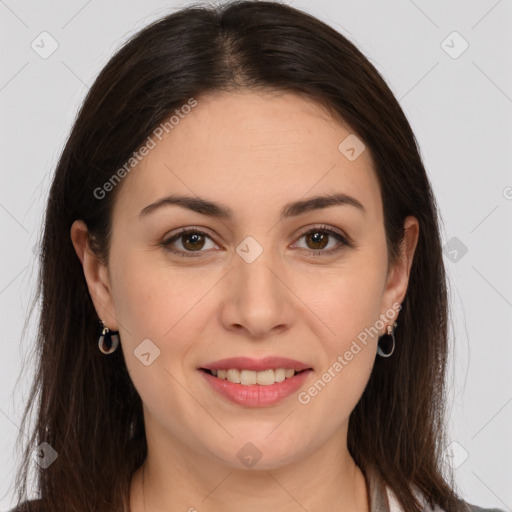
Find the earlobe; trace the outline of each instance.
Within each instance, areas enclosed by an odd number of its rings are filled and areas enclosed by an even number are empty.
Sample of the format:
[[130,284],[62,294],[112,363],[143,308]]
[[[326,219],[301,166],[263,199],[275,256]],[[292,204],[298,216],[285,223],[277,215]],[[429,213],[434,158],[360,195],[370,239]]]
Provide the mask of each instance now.
[[118,330],[117,320],[115,314],[114,304],[107,269],[98,256],[94,253],[90,247],[88,230],[86,224],[82,220],[78,220],[73,223],[70,231],[71,239],[77,255],[81,263],[89,292],[99,319],[103,320],[108,327],[112,330]]

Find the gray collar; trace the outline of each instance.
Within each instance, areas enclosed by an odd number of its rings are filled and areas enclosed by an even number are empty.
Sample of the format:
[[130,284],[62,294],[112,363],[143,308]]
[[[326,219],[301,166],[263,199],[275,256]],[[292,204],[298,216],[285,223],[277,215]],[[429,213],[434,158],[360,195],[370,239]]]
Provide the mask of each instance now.
[[370,512],[390,512],[390,508],[386,490],[386,485],[379,472],[375,466],[370,464],[364,470],[361,468],[365,476],[368,494],[369,508]]

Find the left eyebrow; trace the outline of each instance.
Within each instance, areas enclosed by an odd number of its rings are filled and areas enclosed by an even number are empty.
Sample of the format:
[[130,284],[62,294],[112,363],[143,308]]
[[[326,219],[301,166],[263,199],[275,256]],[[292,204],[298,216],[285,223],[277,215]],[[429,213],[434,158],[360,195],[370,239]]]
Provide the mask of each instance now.
[[[161,199],[143,208],[139,214],[139,218],[145,216],[163,207],[167,206],[176,205],[207,216],[224,219],[232,219],[234,216],[233,210],[224,205],[207,200],[203,198],[183,195],[172,195]],[[353,197],[343,193],[335,193],[330,195],[316,196],[303,200],[292,202],[285,205],[282,209],[280,215],[281,220],[287,218],[297,216],[313,210],[322,209],[333,206],[349,205],[359,209],[362,213],[366,214],[366,210],[361,202]]]
[[281,211],[281,219],[300,215],[309,211],[326,208],[333,206],[349,205],[359,209],[362,213],[366,214],[366,211],[362,203],[354,197],[341,193],[334,193],[334,194],[323,196],[315,196],[308,199],[287,204]]

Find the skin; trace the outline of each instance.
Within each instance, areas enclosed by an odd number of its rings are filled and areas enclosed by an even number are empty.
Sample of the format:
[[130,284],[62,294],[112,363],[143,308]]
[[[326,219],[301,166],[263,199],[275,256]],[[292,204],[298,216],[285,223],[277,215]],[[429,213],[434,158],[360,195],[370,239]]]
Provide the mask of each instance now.
[[[415,217],[406,218],[402,256],[395,266],[388,265],[380,190],[368,149],[351,162],[337,148],[352,131],[334,119],[318,104],[299,94],[243,91],[198,98],[198,105],[124,178],[114,206],[111,250],[106,267],[89,249],[86,226],[79,220],[72,225],[71,237],[83,269],[98,316],[113,330],[118,330],[129,373],[143,401],[148,447],[144,481],[145,509],[143,503],[141,469],[135,472],[130,489],[131,512],[182,511],[278,510],[285,512],[339,510],[369,512],[366,482],[347,449],[348,420],[369,379],[376,356],[378,336],[370,337],[359,353],[306,405],[299,403],[296,393],[273,406],[247,407],[231,403],[211,389],[197,368],[224,357],[280,355],[307,363],[313,370],[300,391],[306,390],[350,347],[353,340],[405,297],[419,227]],[[231,207],[235,217],[221,220],[173,205],[141,217],[140,210],[171,193],[198,196]],[[346,193],[363,203],[365,213],[348,204],[314,210],[279,221],[280,210],[286,203],[335,192]],[[184,226],[202,229],[208,236],[188,244],[186,235],[173,243],[175,250],[202,252],[199,257],[180,257],[159,244]],[[323,223],[351,238],[352,247],[342,245],[330,234],[327,248],[302,233]],[[149,339],[160,349],[160,356],[147,367],[132,353],[143,339]],[[246,236],[252,236],[264,250],[253,263],[247,263],[235,250]],[[255,466],[248,468],[237,458],[238,451],[249,441],[263,454]],[[326,251],[337,246],[341,249],[331,254],[312,255],[313,249]]]

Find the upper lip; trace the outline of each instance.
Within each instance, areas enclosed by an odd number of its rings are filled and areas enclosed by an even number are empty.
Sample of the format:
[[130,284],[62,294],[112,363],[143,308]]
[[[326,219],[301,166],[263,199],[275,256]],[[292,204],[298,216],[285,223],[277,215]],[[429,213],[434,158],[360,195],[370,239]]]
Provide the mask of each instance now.
[[259,371],[263,371],[269,369],[276,369],[280,368],[287,369],[292,369],[300,371],[312,368],[309,365],[289,358],[272,356],[270,356],[260,359],[254,359],[246,357],[238,357],[228,358],[209,363],[201,367],[203,369],[214,370],[233,369]]

